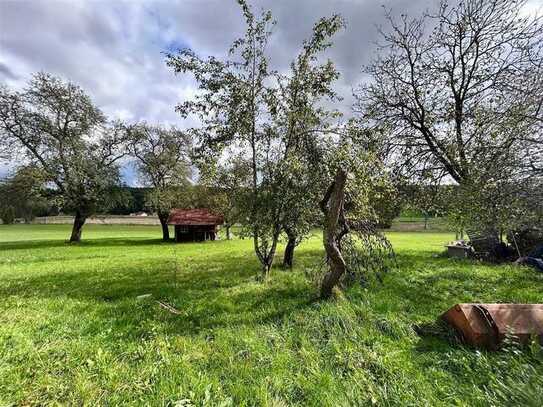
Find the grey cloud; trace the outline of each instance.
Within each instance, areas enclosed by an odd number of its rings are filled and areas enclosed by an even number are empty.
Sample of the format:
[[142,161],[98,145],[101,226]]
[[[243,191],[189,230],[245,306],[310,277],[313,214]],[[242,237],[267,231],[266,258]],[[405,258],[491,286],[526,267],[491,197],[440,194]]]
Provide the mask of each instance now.
[[1,62],[0,63],[0,77],[4,77],[13,80],[17,80],[19,77],[5,64]]
[[[122,0],[111,1],[43,0],[0,0],[0,78],[10,84],[20,86],[32,72],[43,70],[55,73],[80,83],[109,114],[119,111],[129,112],[135,120],[142,118],[150,120],[177,120],[173,108],[176,102],[192,92],[192,79],[185,77],[175,77],[165,66],[162,52],[171,44],[182,44],[190,47],[200,54],[224,56],[231,42],[243,33],[243,20],[238,6],[234,0],[189,0],[177,1],[155,0],[140,1]],[[360,68],[370,61],[375,52],[376,26],[384,22],[384,15],[381,5],[392,9],[395,15],[402,13],[417,15],[427,8],[437,7],[437,1],[417,0],[253,0],[252,5],[255,10],[271,9],[277,23],[270,51],[274,67],[284,70],[295,55],[302,41],[310,35],[311,27],[320,17],[338,13],[346,19],[347,29],[337,35],[334,46],[326,55],[335,61],[342,75],[336,89],[344,95],[343,109],[348,110],[351,99],[351,91],[363,78]],[[543,0],[531,0],[531,8],[543,4]]]
[[[192,78],[176,77],[165,66],[163,52],[171,43],[189,46],[201,55],[225,55],[232,41],[243,34],[243,20],[237,2],[224,0],[146,1],[84,1],[38,0],[26,1],[4,0],[0,4],[0,73],[5,81],[20,87],[32,72],[43,70],[57,74],[80,83],[108,114],[139,120],[176,122],[178,118],[174,111],[175,104],[193,92]],[[252,3],[255,10],[271,9],[277,23],[270,49],[273,66],[277,69],[286,69],[299,48],[302,41],[310,35],[312,25],[321,17],[341,13],[347,21],[347,29],[337,36],[334,47],[328,53],[328,57],[333,58],[342,74],[336,88],[345,98],[340,109],[348,113],[352,102],[351,90],[361,79],[361,68],[372,56],[377,32],[375,25],[383,21],[383,12],[379,3],[374,1],[340,0],[335,1],[323,0],[257,0]],[[429,4],[424,0],[398,0],[384,2],[398,14],[403,12],[418,13]]]

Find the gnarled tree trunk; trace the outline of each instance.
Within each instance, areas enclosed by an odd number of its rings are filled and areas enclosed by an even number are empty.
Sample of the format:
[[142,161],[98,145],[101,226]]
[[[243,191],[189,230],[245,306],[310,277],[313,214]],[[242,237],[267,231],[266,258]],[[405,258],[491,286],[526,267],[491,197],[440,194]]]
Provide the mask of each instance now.
[[71,243],[77,243],[81,241],[82,229],[87,217],[85,214],[78,210],[76,212],[73,225],[70,240]]
[[296,235],[294,234],[292,230],[285,228],[286,233],[288,238],[287,244],[285,248],[283,260],[283,268],[292,268],[293,264],[294,253],[297,243]]
[[163,237],[162,238],[163,241],[168,241],[170,240],[169,229],[167,222],[169,215],[168,213],[160,212],[159,211],[158,216],[161,224]]
[[346,271],[346,264],[339,247],[341,238],[344,234],[346,229],[344,214],[344,190],[347,177],[347,173],[343,169],[339,169],[336,174],[334,180],[328,189],[324,198],[321,202],[321,209],[325,215],[325,219],[323,235],[323,243],[327,256],[330,269],[323,279],[321,286],[321,298],[329,298],[332,294],[332,290],[339,282],[342,276]]

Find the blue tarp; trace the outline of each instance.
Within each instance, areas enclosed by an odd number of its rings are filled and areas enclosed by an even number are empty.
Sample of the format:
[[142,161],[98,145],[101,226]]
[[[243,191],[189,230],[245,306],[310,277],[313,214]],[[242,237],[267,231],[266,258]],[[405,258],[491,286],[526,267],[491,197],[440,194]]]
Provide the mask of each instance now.
[[525,264],[533,267],[537,270],[543,272],[543,245],[540,245],[530,253],[527,257],[523,258],[523,264]]

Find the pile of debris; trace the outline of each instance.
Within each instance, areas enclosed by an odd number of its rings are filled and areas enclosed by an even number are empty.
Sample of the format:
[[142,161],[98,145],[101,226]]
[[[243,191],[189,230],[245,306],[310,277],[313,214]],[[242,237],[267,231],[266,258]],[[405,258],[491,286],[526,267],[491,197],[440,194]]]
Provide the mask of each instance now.
[[529,265],[543,272],[543,230],[539,229],[532,228],[508,233],[505,242],[500,233],[493,231],[468,231],[469,241],[463,240],[454,241],[446,245],[449,257],[462,258],[473,258],[493,262],[511,262],[515,261],[518,264]]
[[508,241],[513,241],[517,250],[519,257],[516,261],[517,264],[532,266],[537,270],[543,272],[543,231],[535,228],[525,229],[521,231],[508,234]]

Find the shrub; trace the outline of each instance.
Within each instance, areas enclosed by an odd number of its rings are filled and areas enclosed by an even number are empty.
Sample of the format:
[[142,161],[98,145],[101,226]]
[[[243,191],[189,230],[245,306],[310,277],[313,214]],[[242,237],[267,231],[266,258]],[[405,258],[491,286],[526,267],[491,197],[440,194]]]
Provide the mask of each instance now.
[[15,210],[13,206],[8,206],[1,209],[0,214],[0,219],[1,217],[3,223],[6,224],[13,224],[15,219]]

